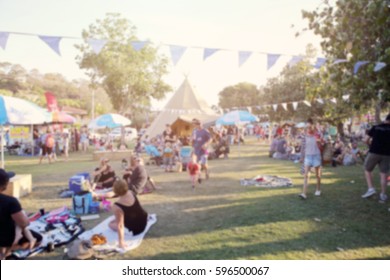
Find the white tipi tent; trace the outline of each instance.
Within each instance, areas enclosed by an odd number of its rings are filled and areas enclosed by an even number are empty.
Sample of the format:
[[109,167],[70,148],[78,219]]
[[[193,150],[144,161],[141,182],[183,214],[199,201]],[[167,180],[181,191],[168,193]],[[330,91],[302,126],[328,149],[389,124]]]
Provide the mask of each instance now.
[[202,120],[213,121],[217,119],[218,115],[208,106],[206,102],[196,95],[194,91],[187,78],[186,77],[181,86],[177,89],[175,93],[169,101],[164,108],[147,129],[144,135],[147,135],[151,138],[163,132],[166,124],[171,124],[176,121],[179,117],[184,115],[188,118],[192,116],[195,118],[202,116]]

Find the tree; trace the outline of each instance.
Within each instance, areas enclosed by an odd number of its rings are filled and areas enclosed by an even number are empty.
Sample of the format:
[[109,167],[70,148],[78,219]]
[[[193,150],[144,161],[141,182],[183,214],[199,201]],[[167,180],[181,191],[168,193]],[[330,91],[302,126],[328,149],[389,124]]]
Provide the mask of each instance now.
[[[315,102],[316,93],[312,90],[317,88],[319,83],[316,77],[311,64],[311,60],[315,57],[316,51],[312,45],[308,45],[306,49],[306,53],[301,61],[294,65],[287,65],[281,72],[279,76],[268,80],[266,85],[262,90],[261,98],[264,104],[273,104],[288,103],[286,111],[282,106],[278,106],[276,111],[272,108],[270,108],[266,111],[272,120],[276,121],[287,120],[304,120],[311,117],[321,120],[324,108]],[[299,106],[305,106],[304,108],[298,107],[298,111],[293,109],[292,102],[297,102],[306,100],[312,103],[311,107],[300,104]]]
[[252,106],[258,102],[259,92],[254,84],[246,83],[239,83],[239,84],[232,86],[227,87],[222,90],[219,94],[219,106],[224,109],[228,108]]
[[[139,41],[135,33],[136,29],[127,19],[121,18],[119,14],[107,14],[105,19],[99,20],[89,26],[88,30],[83,30],[82,35],[84,43],[76,46],[82,52],[77,58],[80,68],[87,70],[87,74],[91,79],[92,85],[101,85],[107,93],[115,110],[123,114],[131,114],[134,116],[144,111],[151,106],[151,98],[160,99],[164,97],[165,93],[172,89],[162,81],[162,77],[167,73],[167,59],[158,56],[157,49],[150,44],[146,44],[142,49],[138,51],[133,48],[132,42]],[[108,40],[104,47],[98,54],[93,52],[87,43],[89,38]]]
[[7,62],[4,62],[0,63],[0,88],[3,89],[10,91],[14,94],[23,89],[24,88],[23,84],[25,80],[27,73],[25,69],[21,66],[16,64],[16,65]]
[[[322,78],[329,84],[317,92],[325,97],[330,91],[338,100],[342,100],[342,95],[349,94],[350,98],[349,103],[340,103],[338,111],[342,113],[346,111],[355,112],[363,111],[375,107],[378,122],[380,109],[385,107],[390,100],[390,69],[389,65],[379,71],[374,71],[376,61],[389,63],[390,59],[390,10],[388,1],[378,0],[337,0],[334,7],[326,1],[314,11],[303,11],[303,17],[309,20],[309,28],[322,37],[321,45],[328,61],[327,68]],[[357,73],[353,70],[354,66],[359,61],[368,61],[367,65],[362,66]],[[347,62],[336,64],[331,64],[337,59],[344,59],[348,58]]]

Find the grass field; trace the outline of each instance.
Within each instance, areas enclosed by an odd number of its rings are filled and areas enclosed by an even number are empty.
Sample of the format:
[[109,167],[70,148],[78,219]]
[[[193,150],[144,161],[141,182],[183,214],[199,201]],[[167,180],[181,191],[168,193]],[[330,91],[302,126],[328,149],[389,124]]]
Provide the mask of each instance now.
[[[376,197],[365,200],[360,197],[366,188],[361,165],[350,167],[324,167],[321,197],[314,197],[314,178],[310,182],[308,201],[302,201],[297,196],[301,191],[303,179],[299,172],[299,165],[286,161],[278,161],[267,157],[268,146],[249,139],[245,145],[233,146],[230,158],[210,161],[211,171],[211,178],[193,191],[187,173],[165,173],[163,169],[153,166],[147,166],[150,174],[162,189],[151,194],[139,196],[141,203],[149,213],[156,213],[158,220],[148,233],[141,246],[124,255],[118,255],[113,258],[131,259],[299,259],[390,259],[390,204],[379,204]],[[64,205],[71,206],[71,199],[61,199],[57,193],[61,190],[67,188],[68,179],[77,172],[92,171],[97,164],[92,159],[91,154],[72,154],[69,161],[38,165],[36,158],[6,157],[7,169],[20,173],[32,173],[34,192],[20,200],[27,212],[33,212],[43,207],[47,210],[53,209]],[[272,188],[261,188],[253,186],[240,186],[239,178],[250,178],[259,174],[277,175],[292,178],[294,187]],[[54,252],[38,254],[34,259],[62,259],[63,249],[58,247]],[[108,213],[101,213],[101,219],[84,223],[85,227],[90,228],[108,216]],[[120,174],[120,162],[114,162],[113,165]],[[379,190],[379,176],[375,172],[375,183]]]

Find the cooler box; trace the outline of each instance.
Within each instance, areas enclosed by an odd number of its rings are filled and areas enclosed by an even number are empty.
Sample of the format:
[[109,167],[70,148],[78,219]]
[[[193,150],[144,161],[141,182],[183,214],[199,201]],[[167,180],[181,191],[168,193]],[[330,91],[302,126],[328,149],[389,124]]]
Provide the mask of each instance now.
[[76,176],[83,176],[85,180],[90,181],[90,174],[86,172],[82,172],[84,173],[77,173]]
[[90,177],[89,173],[77,173],[76,175],[72,176],[69,180],[69,190],[73,191],[75,193],[85,190],[84,187],[86,185],[87,181],[90,181]]

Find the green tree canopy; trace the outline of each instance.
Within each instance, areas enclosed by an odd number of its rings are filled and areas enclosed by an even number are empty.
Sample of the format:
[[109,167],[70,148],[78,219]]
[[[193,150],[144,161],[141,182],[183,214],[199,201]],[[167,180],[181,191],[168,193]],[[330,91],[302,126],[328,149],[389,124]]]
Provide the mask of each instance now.
[[[81,33],[85,43],[76,46],[80,51],[81,54],[77,57],[78,62],[81,68],[86,70],[91,79],[91,83],[101,85],[107,93],[115,110],[121,113],[133,116],[141,112],[150,107],[151,98],[160,99],[164,97],[165,93],[171,90],[169,86],[163,82],[162,78],[167,72],[167,59],[159,56],[156,49],[149,43],[145,45],[142,49],[138,51],[133,48],[132,43],[140,40],[136,36],[136,29],[127,19],[123,18],[118,14],[107,14],[103,20],[98,20]],[[108,40],[101,52],[97,54],[92,51],[87,42],[90,38]]]
[[[375,105],[378,110],[387,106],[390,99],[390,10],[388,1],[380,0],[337,0],[334,6],[327,0],[314,11],[303,11],[303,17],[309,20],[309,28],[322,37],[321,45],[328,62],[326,69],[321,77],[324,86],[316,93],[327,97],[330,93],[340,101],[343,94],[350,94],[350,101],[342,108],[341,102],[336,111],[329,113],[334,115],[338,110],[341,114],[346,111],[354,111],[367,110]],[[354,65],[359,61],[366,61],[369,63],[361,67],[355,74]],[[379,71],[374,71],[376,62],[384,62],[388,65]],[[337,59],[347,59],[347,62],[336,64],[332,63]]]
[[259,92],[255,85],[250,83],[244,83],[240,83],[236,85],[225,87],[219,94],[219,106],[224,109],[228,108],[241,107],[252,106],[258,102]]

